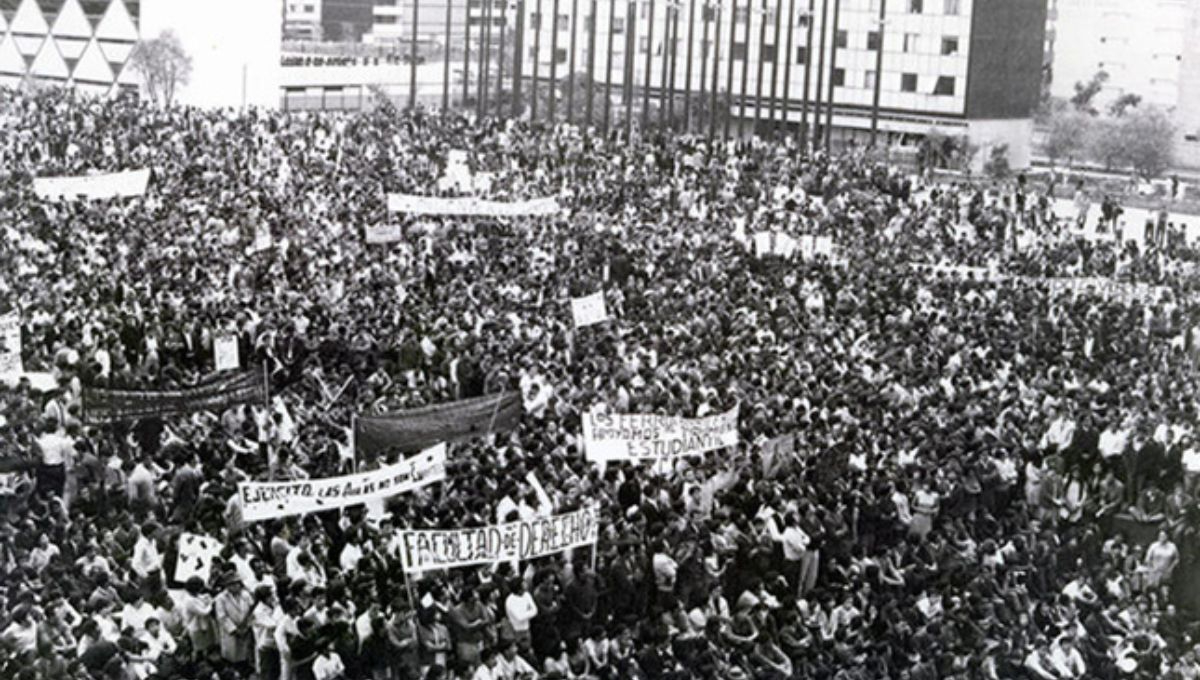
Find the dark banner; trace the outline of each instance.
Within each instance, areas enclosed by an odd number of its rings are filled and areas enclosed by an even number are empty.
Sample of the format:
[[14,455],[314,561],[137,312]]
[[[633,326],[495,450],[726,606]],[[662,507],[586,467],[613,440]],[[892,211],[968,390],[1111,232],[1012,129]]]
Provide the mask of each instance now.
[[105,423],[159,416],[178,415],[207,410],[219,411],[235,405],[265,400],[266,388],[263,375],[255,371],[229,374],[223,374],[193,387],[180,390],[160,391],[128,391],[84,388],[84,404],[85,420],[89,423]]
[[393,448],[405,451],[421,450],[439,443],[455,441],[513,429],[518,424],[523,413],[523,403],[519,392],[506,392],[498,394],[395,412],[379,416],[366,416],[357,418],[355,429],[356,450],[361,454],[374,455]]

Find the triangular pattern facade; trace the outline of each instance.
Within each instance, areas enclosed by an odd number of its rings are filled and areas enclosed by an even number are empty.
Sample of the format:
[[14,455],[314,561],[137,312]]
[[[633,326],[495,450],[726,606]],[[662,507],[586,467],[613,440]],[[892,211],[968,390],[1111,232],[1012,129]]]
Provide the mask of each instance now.
[[66,0],[54,22],[51,28],[51,34],[56,37],[68,37],[81,38],[85,40],[93,35],[93,29],[77,0]]
[[126,0],[61,0],[45,3],[38,0],[9,1],[0,13],[0,84],[15,85],[30,77],[53,82],[73,83],[78,90],[100,95],[114,94],[120,90],[120,85],[137,85],[137,79],[127,62],[139,38],[137,2],[132,13]]
[[36,0],[22,0],[11,22],[9,29],[14,34],[30,34],[44,37],[49,31],[49,25]]

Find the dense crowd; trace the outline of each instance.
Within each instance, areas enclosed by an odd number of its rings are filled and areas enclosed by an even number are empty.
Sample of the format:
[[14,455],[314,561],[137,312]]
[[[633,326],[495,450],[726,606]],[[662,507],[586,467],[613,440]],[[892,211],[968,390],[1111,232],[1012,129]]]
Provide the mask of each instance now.
[[[1195,252],[1174,227],[1141,242],[1080,236],[1019,180],[933,187],[852,151],[836,156],[803,153],[792,140],[712,142],[697,137],[606,138],[576,129],[378,109],[368,114],[220,112],[0,89],[0,300],[21,316],[24,370],[53,372],[58,387],[41,391],[24,379],[0,390],[4,478],[0,490],[0,676],[12,678],[564,679],[707,678],[949,679],[1200,678],[1200,652],[1185,578],[1199,563]],[[527,410],[517,430],[451,444],[447,480],[370,510],[360,507],[265,522],[243,523],[234,492],[239,481],[319,478],[381,463],[355,458],[350,418],[506,390],[521,389]],[[598,501],[602,515],[597,547],[517,563],[404,576],[398,555],[398,529],[471,527],[577,509]],[[243,365],[268,367],[272,404],[105,426],[85,422],[82,388],[167,389],[193,384],[214,371],[213,339],[236,334]],[[590,464],[581,447],[581,414],[593,410],[697,417],[739,406],[741,446],[661,465]],[[490,174],[493,200],[558,196],[565,212],[552,218],[441,219],[387,214],[386,193],[435,194],[450,150],[467,150],[472,171]],[[151,168],[147,196],[107,201],[39,201],[32,177]],[[760,257],[749,235],[762,230],[833,237],[836,256]],[[208,579],[174,579],[181,532],[210,535],[225,546]],[[568,300],[604,289],[613,321],[574,330]],[[394,244],[366,244],[363,229],[399,220],[405,237]],[[764,443],[790,437],[795,451],[764,462]],[[1055,280],[1102,276],[1110,286],[1067,290]],[[1115,294],[1138,283],[1148,294]]]

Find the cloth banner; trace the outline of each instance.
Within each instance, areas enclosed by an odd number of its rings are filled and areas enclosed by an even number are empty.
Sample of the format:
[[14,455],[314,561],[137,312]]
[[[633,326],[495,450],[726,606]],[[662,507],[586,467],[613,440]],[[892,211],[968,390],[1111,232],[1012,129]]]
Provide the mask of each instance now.
[[406,573],[533,559],[554,554],[578,547],[595,544],[598,537],[598,508],[590,507],[574,512],[482,527],[442,530],[405,530],[400,532],[402,565]]
[[218,337],[214,342],[214,351],[215,367],[218,372],[229,370],[237,370],[240,366],[240,361],[238,343],[237,337],[232,335]]
[[90,199],[106,199],[118,197],[140,196],[145,194],[150,174],[150,169],[128,171],[90,175],[34,178],[33,183],[33,191],[40,199],[51,200],[80,196]]
[[178,557],[175,570],[174,581],[185,583],[194,576],[208,583],[214,559],[220,554],[224,547],[221,542],[209,536],[184,532],[178,538]]
[[594,463],[617,460],[654,461],[699,454],[739,444],[739,435],[737,427],[739,407],[735,407],[724,413],[694,419],[646,414],[619,415],[615,414],[587,413],[582,417],[586,458]]
[[401,224],[383,224],[382,225],[368,226],[365,229],[365,239],[368,244],[383,244],[390,243],[402,240],[403,236]]
[[604,322],[609,319],[603,292],[598,292],[587,296],[570,300],[575,329],[580,328]]
[[556,198],[552,197],[506,202],[480,199],[473,197],[447,198],[398,194],[388,194],[388,208],[390,212],[420,215],[508,217],[531,216],[546,216],[556,214],[561,210]]
[[524,413],[522,396],[517,390],[463,400],[394,412],[377,416],[361,416],[355,420],[355,447],[360,454],[373,455],[392,448],[408,451],[416,451],[441,442],[451,442],[514,429]]
[[264,377],[256,372],[244,371],[234,374],[221,374],[193,387],[179,390],[159,391],[126,391],[90,388],[85,388],[83,392],[85,421],[91,424],[104,423],[158,416],[180,415],[205,410],[219,411],[235,405],[265,400],[266,392]]
[[795,434],[786,434],[764,441],[761,446],[762,471],[765,477],[772,478],[785,461],[792,456],[795,450]]
[[411,458],[367,472],[325,478],[276,482],[243,482],[238,484],[238,495],[241,503],[243,521],[251,522],[347,507],[412,491],[445,479],[446,445],[438,444]]
[[14,312],[0,316],[0,375],[19,374],[23,372],[20,318],[18,313]]

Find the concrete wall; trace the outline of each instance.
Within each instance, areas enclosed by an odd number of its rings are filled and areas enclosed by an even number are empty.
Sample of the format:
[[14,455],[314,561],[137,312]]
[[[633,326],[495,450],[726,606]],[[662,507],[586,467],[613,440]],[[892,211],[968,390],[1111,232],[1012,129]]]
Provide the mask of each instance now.
[[155,38],[164,30],[174,31],[193,60],[191,82],[177,96],[181,103],[205,107],[230,107],[253,106],[278,108],[280,103],[280,74],[282,3],[268,0],[141,0],[141,35],[143,40]]

